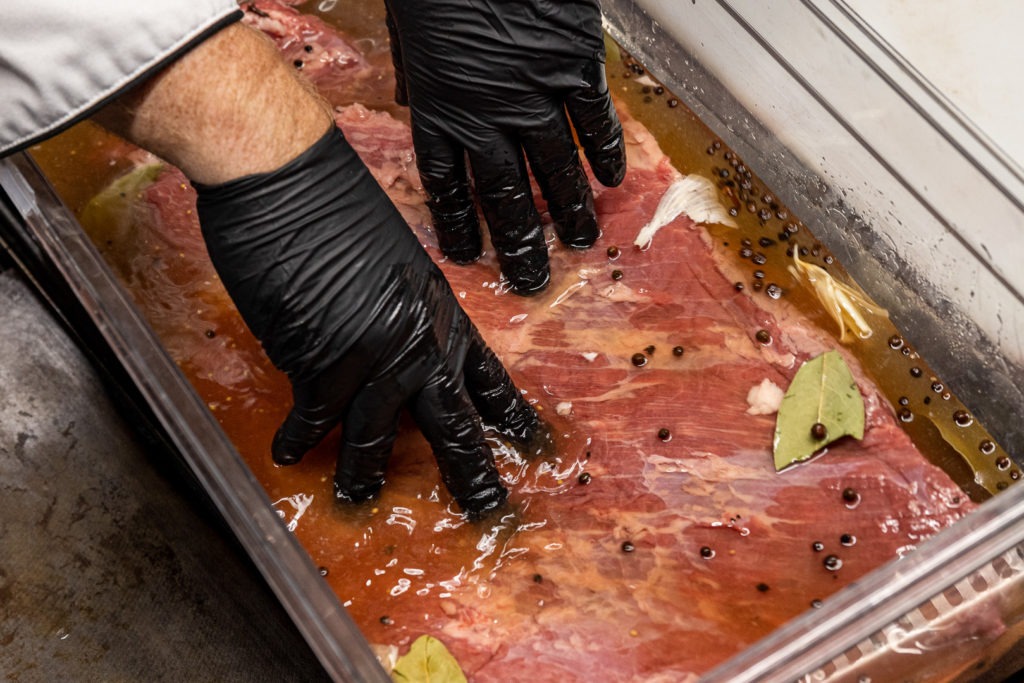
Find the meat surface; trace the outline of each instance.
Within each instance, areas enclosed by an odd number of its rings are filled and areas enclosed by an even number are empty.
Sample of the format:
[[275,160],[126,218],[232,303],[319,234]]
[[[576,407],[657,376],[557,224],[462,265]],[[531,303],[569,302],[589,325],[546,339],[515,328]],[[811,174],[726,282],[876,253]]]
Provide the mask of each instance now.
[[[380,500],[353,509],[336,505],[330,487],[337,433],[295,468],[272,467],[269,442],[290,404],[287,382],[267,362],[239,320],[204,255],[194,211],[194,193],[177,170],[169,169],[142,195],[150,213],[133,237],[106,247],[137,302],[240,450],[278,508],[372,643],[403,649],[427,632],[448,645],[472,681],[546,680],[683,681],[694,678],[876,567],[910,552],[922,540],[958,520],[974,506],[952,481],[917,451],[868,377],[828,331],[816,327],[785,300],[735,289],[736,273],[704,229],[682,216],[660,230],[648,249],[634,249],[632,242],[678,174],[650,134],[624,111],[629,173],[618,189],[594,188],[602,236],[592,250],[568,250],[551,240],[552,282],[544,295],[525,299],[506,292],[491,253],[468,267],[447,263],[437,250],[417,178],[408,126],[386,114],[355,105],[336,109],[338,124],[444,271],[457,297],[551,428],[554,448],[524,454],[495,439],[495,454],[512,494],[507,510],[474,525],[457,513],[439,481],[427,444],[411,427],[403,429]],[[771,460],[775,415],[748,413],[747,393],[766,379],[785,389],[803,361],[831,348],[845,353],[865,401],[868,423],[863,441],[841,440],[810,462],[776,474]],[[323,26],[302,40],[335,46],[345,39]],[[348,67],[339,61],[322,80],[338,88]]]

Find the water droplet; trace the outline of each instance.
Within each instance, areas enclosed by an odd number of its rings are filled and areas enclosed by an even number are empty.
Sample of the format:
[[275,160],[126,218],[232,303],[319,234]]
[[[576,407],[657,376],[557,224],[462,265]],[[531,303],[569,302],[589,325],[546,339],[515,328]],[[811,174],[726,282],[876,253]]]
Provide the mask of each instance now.
[[979,445],[980,452],[986,455],[990,455],[995,452],[996,446],[994,442],[988,439],[984,439]]
[[626,541],[621,544],[621,548],[623,552],[627,553],[631,553],[636,549],[633,543],[629,541]]
[[1011,464],[1011,460],[1006,456],[1002,456],[996,460],[996,465],[999,470],[1004,471],[1010,468]]
[[904,340],[898,335],[894,335],[889,338],[888,343],[890,347],[894,350],[898,350],[902,348],[904,344]]
[[811,547],[814,552],[820,552],[824,550],[824,544],[820,541],[816,541],[812,543]]

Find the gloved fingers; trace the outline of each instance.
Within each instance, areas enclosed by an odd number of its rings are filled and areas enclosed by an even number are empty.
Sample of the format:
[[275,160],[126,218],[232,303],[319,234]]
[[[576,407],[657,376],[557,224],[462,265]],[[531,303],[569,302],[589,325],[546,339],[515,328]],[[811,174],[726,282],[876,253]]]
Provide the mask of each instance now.
[[389,6],[385,2],[386,15],[385,19],[389,35],[390,47],[395,77],[395,102],[400,105],[405,106],[409,105],[408,90],[402,53],[398,32]]
[[526,295],[538,292],[546,286],[550,278],[547,248],[543,229],[533,198],[525,161],[519,142],[495,132],[468,151],[477,192],[501,270],[516,293]]
[[451,374],[449,369],[444,368],[427,383],[410,402],[409,408],[417,425],[432,447],[443,482],[462,510],[472,516],[479,516],[501,505],[508,497],[494,463],[492,452],[486,443],[477,413],[458,374]]
[[536,435],[540,427],[539,419],[533,407],[526,402],[521,392],[516,388],[503,365],[474,327],[470,331],[470,339],[464,363],[464,380],[467,391],[483,422],[521,444],[529,443]]
[[337,498],[351,502],[361,502],[376,496],[384,484],[387,463],[397,436],[400,412],[405,398],[391,381],[383,384],[369,383],[360,390],[353,399],[344,418],[342,432],[342,438],[334,481],[334,491]]
[[419,174],[427,195],[427,203],[431,213],[440,249],[444,255],[459,264],[471,263],[480,257],[482,250],[482,240],[476,207],[469,186],[463,148],[441,131],[434,128],[428,121],[418,120],[414,113],[413,126],[413,138]]
[[520,131],[520,139],[534,175],[546,201],[559,238],[565,245],[576,248],[586,248],[592,246],[600,234],[595,214],[593,196],[587,177],[582,168],[570,126],[560,105],[538,126]]
[[316,404],[297,397],[295,404],[273,438],[271,449],[272,459],[277,465],[289,465],[298,463],[306,453],[315,447],[341,420],[341,414],[330,407]]
[[584,76],[585,85],[569,94],[565,103],[571,120],[595,176],[604,186],[613,187],[620,184],[624,178],[626,169],[625,146],[622,128],[609,94],[603,63],[592,61],[587,64]]

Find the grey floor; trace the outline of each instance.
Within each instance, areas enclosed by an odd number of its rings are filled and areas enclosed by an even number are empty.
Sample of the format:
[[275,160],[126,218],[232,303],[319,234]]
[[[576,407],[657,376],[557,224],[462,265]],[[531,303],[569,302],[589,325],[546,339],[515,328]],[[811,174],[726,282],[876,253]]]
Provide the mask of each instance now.
[[325,677],[306,644],[251,566],[190,492],[155,459],[161,454],[146,446],[121,415],[90,363],[13,270],[0,270],[0,672],[6,681],[312,681]]

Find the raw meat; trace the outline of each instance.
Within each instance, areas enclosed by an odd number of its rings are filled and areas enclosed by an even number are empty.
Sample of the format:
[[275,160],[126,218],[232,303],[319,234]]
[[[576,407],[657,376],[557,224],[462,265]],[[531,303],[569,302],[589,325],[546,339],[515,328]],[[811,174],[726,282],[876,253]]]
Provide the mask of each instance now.
[[[619,189],[595,189],[602,236],[593,249],[575,252],[551,242],[552,282],[544,296],[526,299],[506,293],[490,253],[473,266],[458,267],[440,259],[418,184],[408,127],[385,114],[350,105],[337,110],[338,123],[445,272],[457,296],[521,387],[551,425],[555,448],[523,455],[495,440],[495,453],[512,493],[509,509],[479,524],[468,524],[448,502],[423,439],[409,428],[400,436],[387,485],[378,502],[352,509],[338,507],[329,493],[336,435],[294,469],[271,467],[268,443],[288,407],[288,384],[264,360],[217,284],[198,239],[191,188],[172,168],[144,194],[154,213],[132,243],[112,245],[124,256],[116,260],[136,299],[250,464],[277,507],[373,643],[405,649],[419,634],[430,633],[449,646],[472,680],[688,681],[882,563],[898,558],[973,508],[969,500],[915,449],[868,378],[847,354],[868,408],[865,439],[840,442],[810,463],[776,474],[770,456],[775,416],[748,414],[747,393],[766,379],[785,388],[803,360],[840,345],[830,334],[813,326],[785,301],[734,289],[737,267],[722,259],[705,230],[680,217],[660,230],[648,250],[631,247],[669,185],[680,177],[647,131],[623,112],[630,172]],[[348,67],[340,63],[322,78],[336,88]],[[321,27],[309,42],[343,40]],[[757,340],[761,329],[772,336],[768,345]]]

